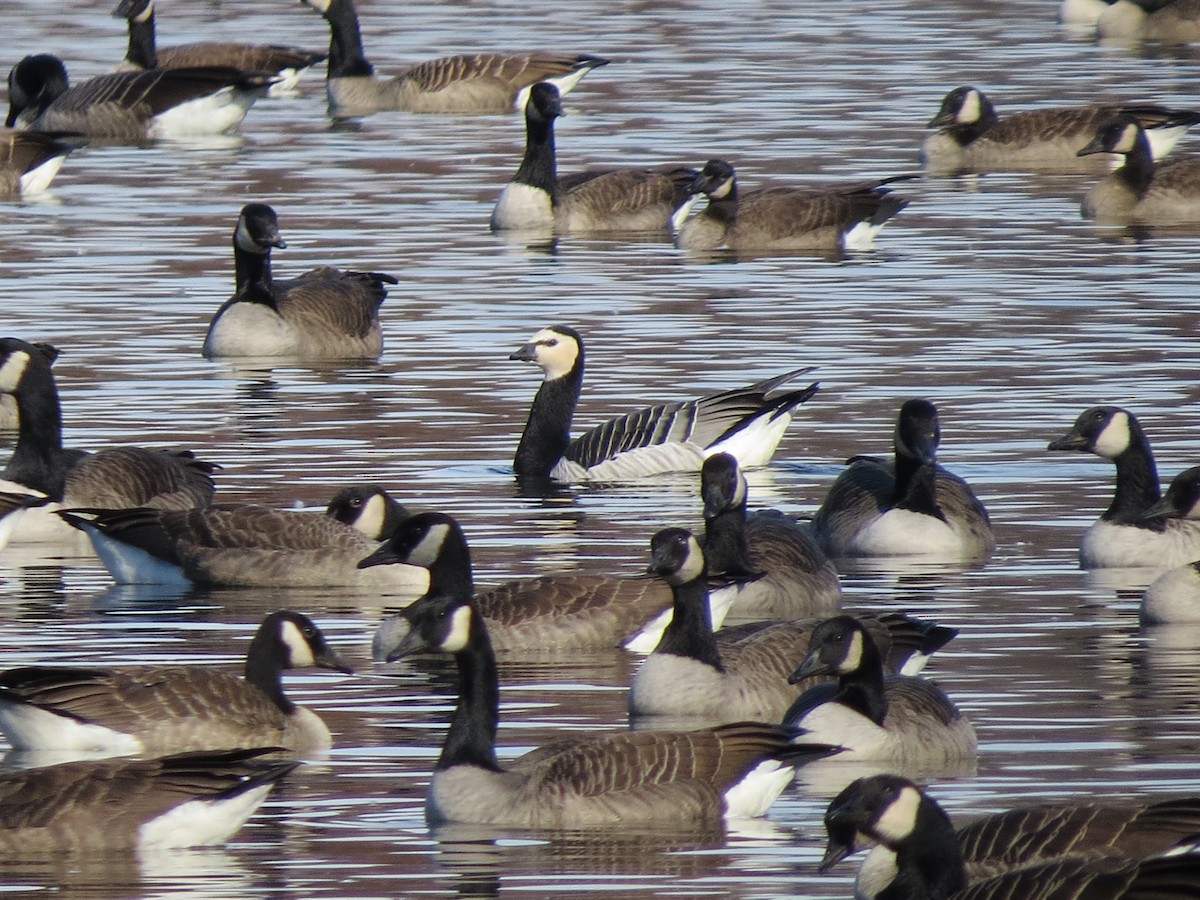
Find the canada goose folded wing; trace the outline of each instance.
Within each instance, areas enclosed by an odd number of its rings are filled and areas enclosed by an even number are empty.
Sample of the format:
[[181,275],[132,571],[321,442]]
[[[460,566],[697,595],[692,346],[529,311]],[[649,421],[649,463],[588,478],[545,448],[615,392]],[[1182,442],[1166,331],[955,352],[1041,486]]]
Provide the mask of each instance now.
[[113,73],[96,77],[73,87],[52,105],[55,117],[102,114],[106,111],[132,112],[145,121],[183,103],[205,96],[227,87],[236,87],[246,91],[265,90],[271,84],[271,76],[264,73],[245,72],[225,67],[207,66],[194,68]]
[[520,54],[476,53],[437,58],[413,65],[399,73],[398,78],[412,82],[424,92],[438,92],[466,80],[493,81],[514,91],[538,82],[561,78],[577,71],[582,67],[589,69],[606,64],[607,60],[595,56],[541,53]]
[[219,467],[197,457],[189,450],[163,450],[138,447],[113,447],[87,456],[67,474],[63,494],[63,504],[115,509],[144,506],[164,510],[184,510],[210,504],[215,490],[212,474]]
[[688,187],[695,176],[695,170],[683,167],[664,169],[636,168],[588,171],[560,176],[557,182],[562,202],[568,206],[572,217],[580,217],[581,222],[589,216],[597,223],[607,217],[614,217],[645,210],[653,210],[654,220],[657,226],[665,227],[671,213],[686,200]]
[[[857,222],[874,219],[881,211],[887,193],[881,188],[894,178],[882,181],[826,188],[768,188],[747,192],[740,196],[734,230],[753,231],[767,241],[781,241],[798,234],[819,232],[831,229],[843,231]],[[888,207],[886,220],[908,202],[896,198]]]
[[0,196],[34,193],[45,190],[54,178],[67,154],[74,148],[73,144],[65,140],[71,133],[55,132],[25,131],[0,128]]
[[326,59],[327,53],[301,49],[282,45],[223,42],[196,42],[156,49],[156,68],[170,69],[216,67],[232,68],[242,72],[277,73],[287,70],[306,69]]
[[[294,279],[275,282],[273,286],[277,296],[279,312],[300,332],[318,334],[323,327],[330,327],[338,333],[362,339],[378,326],[378,312],[386,297],[387,285],[396,285],[399,279],[384,273],[362,272],[325,267],[318,267]],[[336,302],[331,302],[331,292],[336,292]]]

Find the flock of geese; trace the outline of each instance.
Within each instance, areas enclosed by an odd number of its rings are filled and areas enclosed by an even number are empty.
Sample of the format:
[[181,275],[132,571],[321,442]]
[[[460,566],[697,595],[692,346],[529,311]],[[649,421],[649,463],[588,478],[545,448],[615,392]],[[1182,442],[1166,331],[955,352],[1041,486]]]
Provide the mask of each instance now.
[[[426,796],[429,821],[540,828],[697,826],[764,814],[802,765],[847,759],[876,764],[887,773],[854,779],[828,807],[826,867],[869,846],[855,890],[861,898],[1200,897],[1200,829],[1200,797],[1159,804],[1061,804],[1014,811],[955,830],[933,798],[905,774],[969,764],[977,753],[975,729],[949,696],[918,673],[956,631],[906,614],[842,610],[836,558],[897,556],[973,563],[997,547],[988,513],[967,483],[938,464],[939,410],[923,398],[899,406],[890,456],[854,456],[809,523],[749,508],[744,468],[767,465],[796,412],[818,391],[803,368],[724,392],[635,411],[578,435],[570,432],[584,377],[584,339],[571,326],[543,327],[511,355],[543,372],[512,465],[521,482],[619,482],[667,472],[699,473],[704,533],[670,527],[648,537],[650,579],[557,573],[476,592],[467,537],[451,515],[409,512],[376,485],[342,490],[323,514],[215,502],[215,467],[189,452],[118,446],[91,453],[64,446],[53,346],[0,338],[0,392],[12,399],[17,435],[0,494],[0,542],[66,540],[83,533],[117,583],[225,586],[369,586],[413,602],[380,624],[372,650],[379,661],[446,653],[459,669],[459,700]],[[0,134],[0,188],[13,195],[46,189],[68,151],[90,142],[137,142],[236,129],[253,103],[326,60],[330,114],[525,112],[527,149],[512,181],[499,192],[490,223],[495,230],[671,232],[684,250],[843,250],[865,246],[908,202],[891,189],[912,174],[841,186],[740,190],[731,163],[558,174],[553,121],[562,114],[561,95],[606,61],[590,55],[465,55],[427,61],[386,80],[367,61],[352,0],[306,0],[331,26],[329,53],[270,46],[205,43],[158,49],[152,0],[122,0],[115,13],[129,21],[129,52],[119,71],[71,86],[61,59],[29,55],[10,71],[8,128]],[[0,845],[10,853],[106,851],[223,843],[301,759],[328,751],[333,737],[319,717],[288,699],[280,678],[287,668],[318,667],[353,674],[309,617],[283,610],[266,617],[248,648],[243,676],[186,664],[108,669],[32,665],[0,672],[0,730],[16,752],[110,756],[0,774]],[[1031,110],[1001,117],[980,89],[962,86],[946,95],[922,154],[929,172],[1062,167],[1102,174],[1081,200],[1084,213],[1097,219],[1164,224],[1200,221],[1200,161],[1160,162],[1200,113],[1145,104]],[[287,248],[271,206],[247,203],[233,228],[236,291],[214,314],[202,347],[206,357],[377,358],[383,350],[379,315],[392,275],[322,267],[285,281],[272,277],[271,250]],[[1091,568],[1155,565],[1165,571],[1143,597],[1143,621],[1200,621],[1200,466],[1180,474],[1162,494],[1148,438],[1129,409],[1089,408],[1049,450],[1090,452],[1116,465],[1113,504],[1081,538],[1080,565]],[[646,654],[628,689],[631,731],[557,741],[502,765],[495,754],[500,702],[496,650],[614,648]],[[1179,1],[1139,5],[1147,35],[1179,11]],[[1127,5],[1121,0],[1096,16],[1100,27]]]

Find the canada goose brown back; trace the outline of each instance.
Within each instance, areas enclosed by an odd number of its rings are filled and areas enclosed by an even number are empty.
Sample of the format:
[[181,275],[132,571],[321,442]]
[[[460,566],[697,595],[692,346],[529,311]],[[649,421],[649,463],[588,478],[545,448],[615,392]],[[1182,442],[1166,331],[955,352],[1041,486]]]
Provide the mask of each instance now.
[[400,110],[422,113],[473,114],[500,114],[523,106],[527,89],[536,82],[553,81],[564,94],[592,69],[609,62],[597,56],[542,53],[508,54],[487,53],[463,54],[430,60],[409,67],[390,79],[378,78],[364,52],[358,18],[352,0],[302,0],[325,18],[332,32],[328,62],[327,89],[330,114],[338,117],[365,116],[379,111]]
[[238,750],[215,753],[187,753],[157,759],[84,761],[0,773],[0,851],[14,859],[57,854],[161,849],[218,845],[230,838],[263,802],[273,785],[299,764],[294,761],[260,761],[263,750]]
[[120,0],[112,15],[128,20],[129,42],[122,68],[146,70],[159,68],[170,69],[220,66],[247,72],[269,73],[277,79],[271,86],[272,93],[293,89],[305,70],[326,59],[326,54],[286,46],[214,41],[198,42],[162,48],[156,47],[155,12],[152,0]]
[[1186,44],[1200,39],[1200,0],[1161,0],[1151,3],[1134,0],[1118,0],[1101,14],[1097,22],[1097,30],[1101,39],[1119,42],[1129,42],[1145,40],[1171,44]]
[[844,185],[801,187],[772,187],[740,192],[732,165],[722,160],[710,160],[692,182],[689,194],[708,197],[707,207],[684,220],[688,207],[684,207],[677,216],[677,245],[684,250],[799,250],[833,252],[869,247],[882,226],[909,203],[891,192],[887,185],[907,176]]
[[370,272],[345,271],[321,266],[290,280],[274,281],[271,270],[271,250],[288,246],[279,233],[277,213],[268,205],[254,202],[242,208],[233,234],[236,292],[215,313],[202,346],[205,357],[293,357],[305,359],[376,358],[382,353],[383,339],[378,315],[389,285],[398,283],[394,276]]
[[502,190],[491,215],[492,230],[620,231],[667,231],[675,211],[686,201],[695,170],[683,167],[658,169],[634,168],[589,171],[558,177],[553,122],[563,114],[559,92],[553,84],[541,82],[531,88],[525,109],[526,147],[524,158],[512,181]]
[[1124,164],[1090,188],[1084,197],[1081,208],[1084,216],[1103,222],[1138,222],[1163,225],[1193,224],[1200,221],[1200,158],[1186,157],[1169,160],[1161,164],[1154,163],[1145,130],[1137,121],[1127,116],[1118,116],[1103,125],[1090,143],[1080,149],[1079,154],[1114,153],[1124,155]]
[[5,128],[0,130],[0,197],[37,193],[46,190],[57,174],[67,155],[73,148],[58,135],[34,131],[22,131]]
[[218,67],[122,72],[99,76],[73,87],[69,85],[66,68],[59,58],[44,54],[24,57],[9,73],[9,111],[6,123],[43,131],[76,132],[90,137],[130,143],[167,138],[182,138],[231,132],[241,123],[253,102],[264,93],[271,82],[271,76]]
[[247,654],[244,676],[206,666],[135,666],[111,669],[35,666],[12,669],[0,673],[0,729],[15,749],[140,754],[233,748],[280,747],[301,755],[325,751],[331,745],[329,730],[317,715],[291,702],[284,693],[280,677],[284,669],[311,666],[348,673],[352,671],[329,646],[319,629],[306,615],[283,610],[269,615],[255,634]]

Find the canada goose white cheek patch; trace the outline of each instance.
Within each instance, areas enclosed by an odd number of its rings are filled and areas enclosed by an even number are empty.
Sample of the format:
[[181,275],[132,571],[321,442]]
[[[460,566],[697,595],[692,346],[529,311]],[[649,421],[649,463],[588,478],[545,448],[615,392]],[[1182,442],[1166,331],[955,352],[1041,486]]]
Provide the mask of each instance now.
[[695,537],[691,536],[688,541],[687,553],[678,572],[678,578],[681,583],[690,582],[702,576],[704,572],[705,562],[703,551]]
[[903,787],[897,796],[881,813],[877,821],[876,830],[882,839],[893,842],[900,841],[910,836],[915,830],[917,815],[921,800],[919,792],[914,787]]
[[469,606],[461,606],[452,613],[448,633],[441,643],[440,648],[444,653],[458,653],[466,648],[470,639],[470,632],[471,610]]
[[378,494],[374,494],[367,501],[362,508],[358,516],[353,523],[353,527],[376,540],[382,531],[385,516],[385,507],[384,498]]
[[863,651],[863,643],[862,634],[856,631],[852,635],[851,640],[844,657],[839,666],[839,672],[850,672],[858,669],[862,661]]
[[408,554],[406,561],[410,564],[424,567],[428,567],[434,564],[449,532],[449,526],[445,524],[436,524],[429,528],[427,532]]
[[141,24],[150,20],[154,14],[153,3],[147,4],[146,8],[139,14],[134,17],[131,21]]
[[1114,415],[1097,436],[1094,445],[1096,454],[1105,458],[1112,459],[1124,452],[1131,444],[1131,434],[1128,414],[1124,412],[1119,412]]
[[20,384],[30,360],[29,354],[25,351],[16,351],[9,355],[8,359],[0,366],[0,391],[9,392],[15,391]]
[[980,97],[978,91],[972,90],[967,92],[956,116],[955,121],[959,123],[973,123],[979,121],[981,114],[981,108]]
[[312,647],[309,641],[301,632],[295,623],[291,621],[284,621],[280,631],[280,640],[288,648],[290,665],[295,667],[315,666],[315,659]]
[[235,232],[235,241],[239,249],[255,253],[262,253],[262,249],[258,243],[251,235],[247,226],[244,218],[239,218]]

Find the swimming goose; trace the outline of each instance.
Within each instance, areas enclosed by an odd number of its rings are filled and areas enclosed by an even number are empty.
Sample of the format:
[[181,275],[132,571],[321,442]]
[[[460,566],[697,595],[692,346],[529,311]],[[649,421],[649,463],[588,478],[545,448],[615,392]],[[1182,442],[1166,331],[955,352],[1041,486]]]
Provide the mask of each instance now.
[[67,522],[87,534],[103,564],[118,584],[163,584],[184,587],[195,585],[230,587],[375,587],[391,594],[421,595],[428,585],[428,573],[419,567],[402,565],[370,570],[358,569],[357,562],[375,550],[380,541],[367,530],[380,526],[365,519],[359,525],[343,523],[332,515],[249,504],[226,504],[185,510],[161,510],[142,508],[107,510],[76,508],[59,512]]
[[682,205],[675,214],[676,243],[681,249],[699,251],[720,249],[765,251],[770,250],[842,251],[868,249],[882,226],[909,203],[891,192],[887,185],[910,175],[867,182],[807,187],[769,187],[740,193],[733,165],[723,160],[709,160],[691,184],[688,192],[694,199],[705,194],[709,202],[704,209],[687,219],[691,204]]
[[1097,153],[1116,153],[1124,155],[1124,164],[1091,187],[1085,195],[1081,207],[1083,216],[1103,222],[1137,222],[1166,225],[1200,223],[1200,159],[1191,157],[1176,159],[1157,166],[1153,159],[1146,132],[1136,120],[1119,115],[1102,126],[1091,142],[1077,152],[1082,156]]
[[816,393],[817,384],[781,393],[771,393],[812,368],[801,368],[750,385],[693,400],[652,407],[607,421],[572,439],[569,431],[583,380],[584,346],[578,331],[562,325],[542,329],[509,358],[532,363],[542,369],[545,377],[535,397],[513,463],[518,478],[552,478],[565,481],[590,480],[622,480],[666,472],[699,470],[705,457],[721,451],[732,453],[742,467],[767,465],[792,418],[793,410]]
[[[618,645],[649,620],[671,608],[671,592],[663,583],[648,579],[561,573],[507,582],[477,595],[474,602],[487,623],[493,646],[500,650],[526,649],[549,650],[609,649]],[[424,513],[405,520],[382,546],[358,564],[364,567],[384,566],[388,568],[397,563],[423,567],[429,570],[428,593],[472,596],[474,589],[469,548],[461,527],[453,517],[439,513]],[[409,629],[408,620],[399,614],[382,622],[374,640],[374,656],[381,660],[403,639]],[[733,588],[714,593],[715,619],[722,620],[733,600]]]
[[231,132],[241,123],[250,107],[271,83],[271,76],[223,67],[211,67],[112,73],[96,77],[70,88],[66,68],[59,57],[43,54],[25,57],[9,72],[9,111],[5,126],[21,125],[33,130],[75,132],[92,137],[133,143],[149,140],[193,137]]
[[44,495],[21,492],[0,491],[0,550],[5,547],[23,516],[26,510],[48,504],[50,500]]
[[882,658],[875,642],[861,622],[849,615],[841,615],[822,622],[813,628],[807,655],[790,677],[793,681],[815,676],[836,675],[839,681],[834,696],[821,685],[810,689],[791,706],[783,720],[804,730],[807,738],[843,746],[842,759],[884,761],[901,765],[940,765],[975,758],[976,739],[973,727],[941,689],[921,677],[885,676]]
[[22,131],[5,128],[0,130],[0,197],[34,194],[45,191],[54,179],[67,155],[74,148],[62,139],[63,135],[33,131]]
[[341,490],[331,499],[326,509],[326,515],[361,532],[377,543],[386,540],[393,534],[400,523],[409,517],[409,512],[380,485],[352,485]]
[[791,519],[774,511],[762,511],[747,517],[747,482],[733,454],[718,453],[707,457],[701,468],[701,496],[704,506],[704,550],[710,575],[722,575],[737,578],[753,575],[759,576],[740,587],[734,607],[738,615],[759,615],[771,618],[823,615],[834,613],[840,604],[841,588],[837,572],[807,530]]
[[633,168],[591,170],[564,177],[557,175],[553,119],[563,115],[558,88],[542,81],[531,88],[525,112],[527,138],[525,155],[512,181],[501,192],[489,220],[493,230],[554,229],[561,231],[668,231],[673,214],[685,202],[695,171],[688,168],[655,169]]
[[[75,533],[52,514],[61,505],[111,509],[138,506],[177,509],[208,505],[215,491],[211,474],[215,466],[195,458],[190,451],[170,451],[129,446],[113,447],[92,453],[63,447],[61,409],[51,365],[54,357],[44,346],[9,337],[0,339],[0,391],[12,395],[18,408],[19,434],[10,459],[0,475],[0,489],[28,493],[41,493],[58,502],[29,515],[15,539],[31,541],[70,537]],[[34,519],[46,519],[34,528]]]
[[1126,115],[1138,121],[1146,130],[1154,158],[1159,159],[1168,154],[1190,126],[1200,123],[1200,113],[1190,110],[1173,110],[1154,105],[1094,105],[1032,109],[1000,117],[990,99],[977,87],[961,86],[949,92],[928,127],[942,129],[925,140],[922,149],[923,163],[937,172],[1034,170],[1061,168],[1078,169],[1081,164],[1077,153],[1093,139],[1100,127],[1118,115]]
[[1150,443],[1136,417],[1125,409],[1114,406],[1099,406],[1083,411],[1066,435],[1050,443],[1048,449],[1089,452],[1112,461],[1116,467],[1116,485],[1112,503],[1099,519],[1085,531],[1080,544],[1079,559],[1082,568],[1147,567],[1166,569],[1184,565],[1200,558],[1200,520],[1154,515],[1147,518],[1147,513],[1161,498],[1161,489]]
[[325,53],[278,45],[209,41],[157,48],[155,36],[155,12],[152,0],[121,0],[113,12],[114,17],[127,19],[128,25],[128,49],[121,68],[127,70],[171,69],[214,66],[229,67],[240,71],[270,73],[277,80],[271,85],[270,92],[283,92],[294,88],[307,69],[326,59]]
[[1149,806],[1084,804],[1076,806],[1044,806],[992,816],[956,832],[942,808],[913,782],[895,775],[876,775],[854,781],[831,802],[824,818],[829,839],[821,870],[826,871],[867,842],[876,844],[860,868],[854,894],[860,900],[888,897],[897,900],[1063,900],[1093,898],[1116,900],[1127,897],[1200,898],[1200,858],[1193,855],[1164,859],[1146,859],[1195,834],[1186,832],[1187,822],[1195,829],[1197,809],[1195,799]]
[[[702,718],[711,721],[750,719],[779,722],[794,701],[816,681],[789,683],[788,678],[807,649],[816,619],[756,623],[751,627],[714,633],[710,617],[704,553],[695,537],[687,529],[669,528],[656,533],[651,541],[652,559],[648,570],[672,587],[673,615],[657,648],[642,662],[631,683],[628,701],[631,717],[661,716]],[[859,621],[901,661],[927,648],[926,639],[935,626],[897,614],[885,615],[859,614]],[[945,629],[947,641],[954,632]]]
[[936,406],[925,399],[907,400],[901,408],[894,433],[894,463],[873,457],[854,457],[835,481],[813,520],[813,533],[826,552],[833,556],[924,556],[955,560],[979,559],[993,552],[995,542],[987,512],[965,481],[937,465],[935,454],[941,438]]
[[157,759],[84,761],[0,773],[0,852],[10,859],[30,859],[50,854],[107,852],[129,850],[149,851],[224,844],[262,804],[274,784],[299,764],[295,761],[259,761],[262,750],[240,750],[215,753],[186,753]]
[[[1143,593],[1139,611],[1140,622],[1144,625],[1155,625],[1175,623],[1200,624],[1200,556],[1197,561],[1170,569],[1155,579]],[[1161,499],[1146,510],[1142,519],[1155,519],[1163,516],[1168,520],[1200,520],[1200,467],[1192,467],[1176,476]]]
[[255,634],[247,654],[243,678],[231,672],[203,665],[135,666],[112,669],[71,667],[27,666],[0,672],[0,729],[16,750],[98,752],[120,755],[278,746],[300,755],[322,752],[331,746],[330,731],[317,715],[286,698],[280,678],[284,669],[314,666],[352,674],[308,616],[281,610],[266,617]]
[[421,651],[454,655],[460,676],[459,700],[427,793],[426,814],[431,823],[456,822],[535,828],[628,827],[663,826],[688,829],[710,827],[726,815],[762,815],[791,778],[791,764],[828,755],[835,748],[795,744],[787,728],[760,723],[743,722],[695,731],[646,731],[575,737],[539,748],[503,767],[497,760],[495,742],[498,721],[499,689],[495,656],[482,615],[469,596],[429,594],[401,612],[411,626],[403,641],[388,656],[389,662]]
[[597,56],[537,53],[510,55],[489,53],[465,54],[434,59],[410,67],[390,79],[377,78],[364,53],[357,14],[351,0],[301,0],[326,18],[331,31],[327,87],[330,114],[339,117],[362,116],[381,111],[398,110],[424,113],[493,114],[524,108],[528,88],[537,82],[550,81],[565,95],[590,71],[609,62]]
[[288,246],[279,233],[277,213],[267,204],[251,203],[242,208],[233,235],[236,293],[215,312],[202,347],[207,358],[221,357],[288,356],[308,359],[375,358],[382,352],[383,340],[378,314],[386,295],[386,285],[398,283],[392,275],[318,267],[290,280],[273,281],[271,270],[271,250]]
[[1116,0],[1102,13],[1097,22],[1097,31],[1101,39],[1119,41],[1132,41],[1145,40],[1173,44],[1189,43],[1200,39],[1200,1],[1192,0]]

